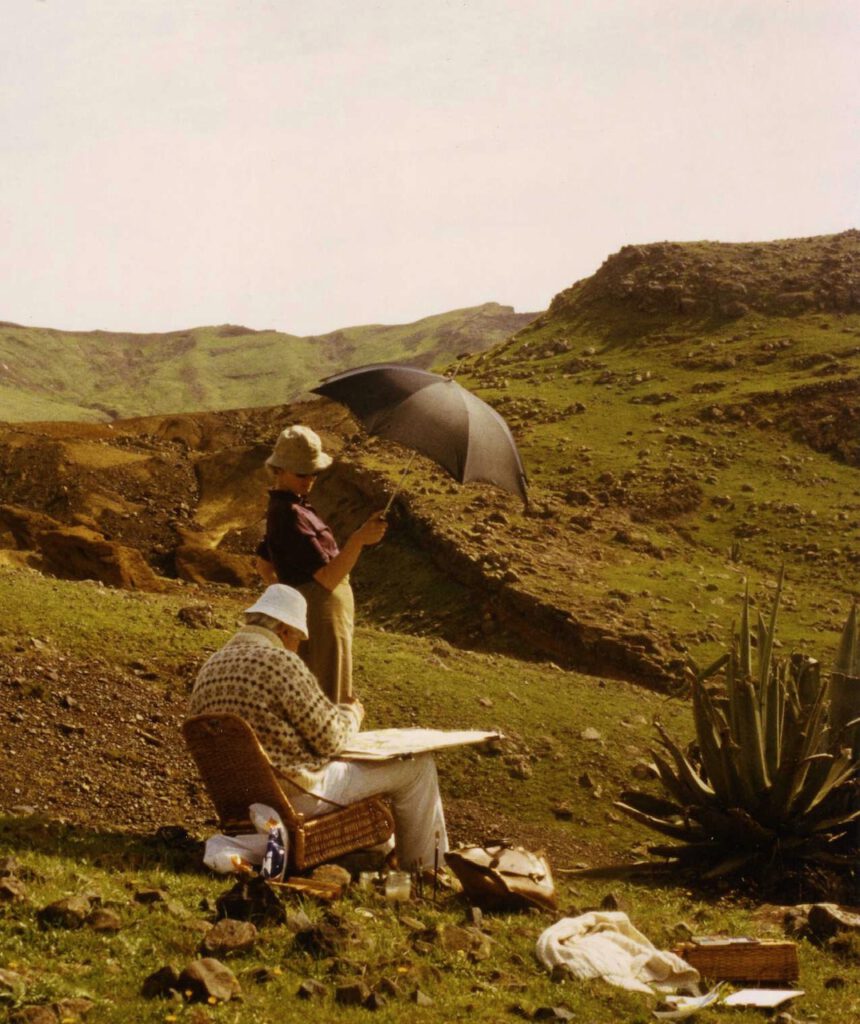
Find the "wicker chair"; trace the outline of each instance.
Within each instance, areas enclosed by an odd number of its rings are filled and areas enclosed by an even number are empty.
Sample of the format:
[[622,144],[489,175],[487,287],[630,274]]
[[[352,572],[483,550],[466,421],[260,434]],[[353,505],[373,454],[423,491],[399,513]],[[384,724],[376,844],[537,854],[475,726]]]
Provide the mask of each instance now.
[[239,716],[228,713],[210,713],[189,718],[182,726],[183,735],[218,814],[221,829],[227,834],[254,831],[249,819],[249,804],[257,802],[270,806],[281,816],[289,835],[288,861],[290,870],[299,872],[351,852],[381,843],[390,838],[394,828],[393,818],[387,804],[379,798],[368,798],[317,817],[307,818],[295,810],[283,789],[269,759],[250,726]]

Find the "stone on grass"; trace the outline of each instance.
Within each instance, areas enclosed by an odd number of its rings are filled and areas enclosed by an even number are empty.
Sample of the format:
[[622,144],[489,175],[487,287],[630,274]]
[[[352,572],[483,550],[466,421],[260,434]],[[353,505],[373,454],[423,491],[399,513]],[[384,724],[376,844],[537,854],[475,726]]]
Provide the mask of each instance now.
[[17,972],[5,969],[0,969],[0,995],[11,995],[18,999],[23,993],[25,986],[24,978]]
[[313,924],[304,910],[299,909],[287,910],[285,923],[287,928],[293,933],[297,933],[307,931],[313,928]]
[[587,741],[598,741],[602,740],[602,735],[598,730],[592,727],[588,727],[580,732],[580,738]]
[[809,930],[816,939],[827,939],[841,932],[849,932],[860,933],[860,914],[854,913],[832,903],[820,903],[812,905],[809,909],[808,920]]
[[36,916],[39,923],[42,927],[53,927],[71,929],[77,929],[82,927],[93,908],[90,899],[84,896],[73,896],[56,901],[39,910]]
[[216,905],[219,918],[228,918],[251,921],[258,927],[269,925],[282,925],[286,919],[286,912],[284,906],[276,892],[269,885],[265,879],[257,877],[238,881],[232,888],[217,899]]
[[237,978],[230,969],[216,959],[207,957],[192,962],[183,970],[178,979],[179,988],[184,994],[190,991],[191,995],[187,997],[192,1001],[207,1001],[210,997],[224,1003],[240,995],[241,988]]
[[52,1006],[31,1004],[19,1008],[8,1017],[9,1024],[58,1024],[59,1020],[56,1012]]
[[532,1015],[532,1019],[539,1020],[569,1021],[574,1020],[574,1014],[568,1007],[561,1005],[550,1007],[538,1007]]
[[304,979],[300,985],[296,993],[299,998],[307,1000],[325,997],[328,990],[326,985],[314,979]]
[[338,885],[348,886],[352,880],[352,876],[348,870],[336,864],[323,864],[314,869],[311,876],[314,879],[332,883]]
[[446,952],[466,952],[472,960],[483,960],[489,958],[491,951],[491,944],[489,938],[476,928],[442,924],[437,931],[440,944]]
[[142,997],[146,999],[163,998],[169,998],[171,991],[179,991],[179,976],[175,968],[166,964],[146,977],[142,983],[141,992]]
[[134,893],[134,900],[139,903],[146,905],[168,902],[168,893],[164,890],[155,888],[141,889]]
[[87,925],[95,931],[100,932],[116,932],[121,930],[122,924],[120,917],[115,911],[107,908],[97,908],[88,915],[86,921]]
[[335,990],[335,1000],[338,1004],[345,1005],[363,1005],[370,996],[370,991],[367,985],[363,981],[359,980],[350,983],[337,986]]
[[433,1000],[419,988],[416,988],[410,998],[418,1007],[428,1007],[433,1005]]
[[17,903],[24,902],[27,898],[27,891],[23,882],[16,878],[11,876],[0,879],[0,903]]
[[18,875],[21,871],[21,863],[13,856],[0,857],[0,877],[5,877]]
[[363,1004],[366,1009],[373,1011],[381,1009],[386,1006],[388,1001],[384,994],[378,991],[372,991]]
[[215,955],[225,955],[241,953],[250,950],[255,944],[258,933],[254,924],[248,921],[238,921],[228,918],[224,918],[217,922],[206,934],[201,945],[201,950],[205,953]]
[[84,997],[71,997],[57,1001],[54,1005],[55,1010],[61,1022],[75,1021],[83,1020],[96,1004],[93,1001]]

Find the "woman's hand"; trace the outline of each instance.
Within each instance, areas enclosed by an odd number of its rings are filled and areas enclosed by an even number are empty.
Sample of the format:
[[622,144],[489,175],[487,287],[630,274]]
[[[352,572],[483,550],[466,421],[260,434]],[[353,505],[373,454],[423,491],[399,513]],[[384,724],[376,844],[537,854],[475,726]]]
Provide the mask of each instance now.
[[384,517],[384,513],[380,511],[375,513],[368,518],[365,522],[353,535],[357,542],[364,546],[376,544],[383,538],[388,528],[388,524]]

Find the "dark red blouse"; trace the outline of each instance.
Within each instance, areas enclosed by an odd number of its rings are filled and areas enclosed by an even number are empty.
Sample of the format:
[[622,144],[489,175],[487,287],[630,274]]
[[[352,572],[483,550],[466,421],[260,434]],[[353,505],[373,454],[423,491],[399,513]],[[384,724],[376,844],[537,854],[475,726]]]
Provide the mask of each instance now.
[[339,554],[339,548],[331,531],[314,509],[306,500],[289,491],[270,490],[269,495],[266,535],[256,552],[272,563],[277,574],[279,582],[292,586],[300,586],[311,581],[318,570]]

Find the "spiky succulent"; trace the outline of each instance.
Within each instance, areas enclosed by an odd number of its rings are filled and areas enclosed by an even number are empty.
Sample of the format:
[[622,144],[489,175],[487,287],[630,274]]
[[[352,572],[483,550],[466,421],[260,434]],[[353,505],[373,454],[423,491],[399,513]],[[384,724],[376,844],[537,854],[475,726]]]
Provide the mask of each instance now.
[[[836,666],[854,685],[831,715],[829,687],[816,660],[796,654],[784,659],[773,656],[782,577],[781,573],[768,624],[759,613],[754,644],[748,590],[745,596],[741,620],[730,650],[704,670],[691,663],[692,702],[697,743],[685,752],[657,722],[663,753],[654,753],[654,762],[669,800],[636,791],[623,793],[617,806],[628,815],[677,842],[651,847],[651,853],[701,868],[704,877],[793,860],[814,860],[850,864],[853,858],[840,846],[851,843],[852,824],[860,819],[858,760],[847,743],[857,724],[860,681],[853,677],[859,661],[856,606],[850,614]],[[711,679],[722,670],[722,686]]]

